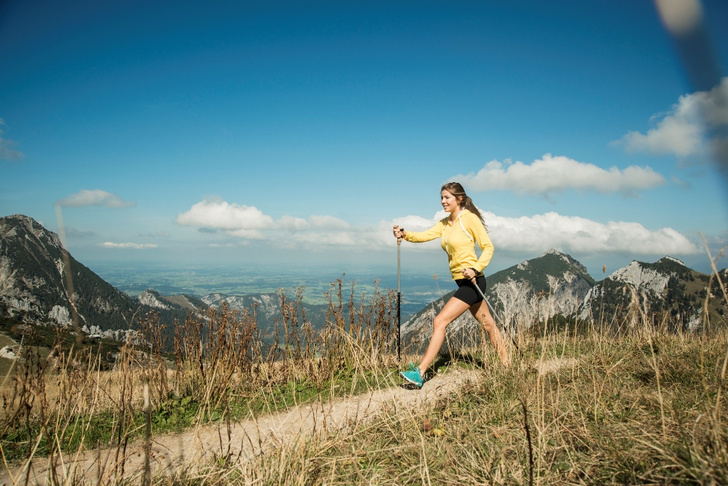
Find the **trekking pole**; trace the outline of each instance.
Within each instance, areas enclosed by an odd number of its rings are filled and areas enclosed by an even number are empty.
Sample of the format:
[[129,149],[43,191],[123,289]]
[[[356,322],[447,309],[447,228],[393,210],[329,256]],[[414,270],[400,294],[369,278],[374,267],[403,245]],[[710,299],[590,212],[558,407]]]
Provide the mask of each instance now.
[[401,272],[400,273],[401,265],[401,238],[397,238],[397,333],[396,337],[397,341],[397,351],[398,361],[401,361],[401,282],[400,278]]
[[[493,315],[494,322],[497,327],[496,318],[497,315],[494,308],[490,304],[486,298],[483,292],[477,284],[476,278],[474,277],[470,279],[477,291],[480,295],[485,303],[490,308]],[[519,347],[510,331],[506,331],[511,339],[514,345],[521,355],[522,355]],[[505,330],[505,325],[503,322],[503,326]]]

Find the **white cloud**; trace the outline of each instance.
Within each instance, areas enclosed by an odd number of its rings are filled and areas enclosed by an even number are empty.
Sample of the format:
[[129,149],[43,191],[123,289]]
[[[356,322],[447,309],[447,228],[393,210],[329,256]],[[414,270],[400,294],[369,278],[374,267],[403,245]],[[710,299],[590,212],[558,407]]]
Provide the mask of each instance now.
[[351,227],[349,224],[342,220],[334,217],[328,216],[316,215],[312,215],[309,219],[312,225],[317,228],[344,229]]
[[663,228],[651,230],[636,222],[613,221],[602,223],[579,217],[566,216],[553,212],[528,217],[512,218],[499,217],[487,212],[484,215],[488,224],[489,233],[495,244],[510,251],[539,252],[554,248],[573,254],[624,253],[660,255],[682,255],[700,253],[698,247],[682,234],[671,228]]
[[647,152],[657,155],[675,155],[679,157],[683,157],[700,154],[704,151],[702,129],[696,121],[683,116],[669,115],[661,119],[655,128],[648,130],[646,134],[634,131],[628,132],[621,140],[627,150],[631,152]]
[[297,217],[289,216],[285,215],[276,222],[276,226],[284,229],[297,230],[304,230],[310,227],[310,223],[304,219]]
[[187,212],[179,214],[176,220],[177,224],[234,231],[238,231],[241,237],[245,237],[246,231],[262,229],[272,227],[273,219],[255,207],[228,203],[218,199],[207,199],[193,205]]
[[[4,130],[0,129],[0,160],[15,161],[20,160],[24,157],[23,153],[19,151],[14,148],[17,144],[15,141],[7,139],[3,137]],[[0,127],[7,126],[3,119],[0,117]]]
[[554,156],[546,153],[542,158],[529,165],[519,161],[513,162],[508,160],[501,162],[494,160],[488,163],[475,174],[457,175],[451,180],[457,180],[473,191],[508,190],[521,194],[547,195],[572,189],[583,190],[593,190],[604,193],[620,192],[629,193],[639,190],[653,188],[665,184],[665,178],[648,167],[630,166],[623,170],[613,167],[607,170],[595,165],[577,161],[564,156]]
[[316,232],[308,231],[294,234],[288,237],[287,243],[289,247],[301,247],[311,250],[323,249],[333,247],[348,247],[361,246],[365,249],[367,245],[362,244],[369,238],[360,238],[356,232]]
[[154,244],[144,244],[128,242],[123,243],[105,242],[100,245],[105,248],[118,249],[132,249],[137,250],[150,249],[157,248],[158,245]]
[[93,190],[82,190],[77,193],[57,201],[57,205],[65,207],[86,207],[91,206],[113,208],[126,208],[135,206],[136,203],[123,201],[119,196],[99,189]]
[[[600,254],[634,254],[664,256],[669,255],[693,255],[701,252],[697,245],[682,234],[671,228],[663,228],[651,230],[636,222],[613,221],[602,223],[579,217],[566,216],[553,212],[543,214],[513,218],[497,216],[490,212],[482,211],[491,238],[498,251],[506,251],[514,253],[522,253],[528,257],[545,252],[552,248],[577,256]],[[429,220],[412,216],[397,218],[395,223],[413,231],[419,231],[430,227],[443,216],[439,213]],[[382,222],[378,229],[380,236],[379,241],[388,246],[394,245],[395,241],[391,233],[392,222]],[[439,239],[436,245],[415,245],[422,248],[439,249]]]
[[710,91],[702,91],[681,96],[669,112],[651,117],[656,121],[656,126],[643,133],[631,131],[616,142],[623,145],[627,151],[646,152],[657,155],[674,155],[681,158],[692,157],[705,157],[711,155],[711,150],[723,155],[728,154],[728,77],[722,79],[721,83]]
[[160,230],[155,231],[147,233],[139,233],[138,235],[142,237],[153,238],[170,238],[171,235],[168,232]]
[[259,240],[264,239],[264,235],[261,231],[254,229],[238,229],[236,230],[228,230],[227,233],[231,236],[238,238],[249,240]]
[[443,218],[448,214],[444,211],[439,211],[430,219],[425,218],[418,216],[411,215],[400,218],[397,218],[396,222],[390,226],[394,227],[395,224],[407,230],[420,231],[430,228],[436,222]]
[[[649,229],[637,222],[613,221],[604,223],[573,216],[566,216],[553,212],[515,218],[498,216],[489,211],[482,211],[491,237],[498,250],[524,254],[526,259],[554,248],[576,256],[600,254],[632,254],[666,256],[692,255],[700,252],[698,246],[684,235],[671,228]],[[387,249],[396,245],[391,228],[396,224],[410,231],[426,230],[447,214],[439,210],[431,218],[409,215],[389,221],[381,221],[375,226],[353,226],[338,218],[318,215],[305,219],[286,215],[276,220],[254,208],[217,201],[204,201],[195,205],[187,212],[186,225],[203,224],[209,226],[215,221],[221,231],[215,238],[222,234],[234,240],[236,245],[257,240],[270,248],[322,251],[335,248],[344,248],[358,251]],[[411,245],[414,251],[441,251],[438,239],[424,244]],[[230,241],[211,241],[215,245],[227,245]],[[234,220],[239,227],[230,229]],[[251,221],[250,214],[256,215]]]
[[348,223],[338,218],[326,215],[312,215],[307,219],[286,215],[276,220],[254,207],[227,202],[219,199],[207,199],[195,204],[188,211],[177,215],[176,223],[196,227],[207,230],[220,230],[230,237],[242,240],[268,240],[272,245],[285,248],[302,247],[309,249],[322,249],[335,246],[356,246],[361,241],[357,234],[359,230],[351,227]]

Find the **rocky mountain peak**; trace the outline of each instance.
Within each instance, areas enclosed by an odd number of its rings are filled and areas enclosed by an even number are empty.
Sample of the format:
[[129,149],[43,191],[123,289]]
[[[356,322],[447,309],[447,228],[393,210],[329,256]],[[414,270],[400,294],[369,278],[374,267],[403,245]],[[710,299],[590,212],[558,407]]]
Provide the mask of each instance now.
[[169,310],[171,306],[163,302],[160,298],[160,294],[152,289],[148,289],[138,294],[137,299],[140,303],[148,306],[153,308]]
[[600,321],[614,320],[625,315],[631,309],[640,309],[641,315],[632,317],[633,322],[654,315],[669,313],[673,325],[682,330],[692,330],[703,324],[705,317],[717,321],[724,321],[726,303],[719,299],[706,299],[706,295],[720,295],[709,290],[710,276],[692,270],[681,261],[668,255],[653,263],[634,261],[624,267],[619,269],[591,289],[579,313],[579,318]]
[[658,293],[665,289],[670,276],[656,268],[648,266],[633,260],[630,264],[616,271],[611,275],[608,278],[616,282],[620,282],[627,283],[637,288],[649,290]]
[[0,218],[0,240],[10,240],[20,238],[31,240],[35,239],[40,243],[44,245],[50,245],[60,249],[62,248],[61,242],[57,234],[47,230],[39,223],[33,219],[24,215],[18,214]]
[[28,216],[15,215],[0,218],[0,306],[7,316],[17,318],[27,323],[65,327],[76,325],[80,328],[99,327],[103,329],[128,328],[127,320],[133,315],[137,305],[130,297],[116,289],[72,257],[62,246],[59,237]]

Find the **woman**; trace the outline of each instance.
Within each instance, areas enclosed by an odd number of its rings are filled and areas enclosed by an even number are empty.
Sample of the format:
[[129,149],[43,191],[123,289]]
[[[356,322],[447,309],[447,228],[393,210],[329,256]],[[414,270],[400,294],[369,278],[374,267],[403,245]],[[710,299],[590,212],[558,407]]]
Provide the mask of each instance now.
[[[482,272],[489,263],[494,252],[494,248],[485,228],[482,216],[460,184],[456,182],[450,182],[441,187],[441,204],[449,216],[441,220],[428,230],[423,232],[408,232],[398,226],[394,227],[393,233],[396,238],[415,243],[425,242],[440,237],[442,248],[447,252],[451,276],[458,286],[457,290],[434,319],[432,336],[425,354],[418,367],[411,363],[408,370],[400,373],[405,380],[419,387],[423,385],[425,372],[439,352],[444,340],[446,327],[467,310],[484,326],[503,364],[508,367],[510,360],[503,339],[491,315],[487,304],[474,286],[474,280],[484,293],[486,289],[486,280]],[[481,250],[481,256],[477,257],[475,251],[476,242]]]

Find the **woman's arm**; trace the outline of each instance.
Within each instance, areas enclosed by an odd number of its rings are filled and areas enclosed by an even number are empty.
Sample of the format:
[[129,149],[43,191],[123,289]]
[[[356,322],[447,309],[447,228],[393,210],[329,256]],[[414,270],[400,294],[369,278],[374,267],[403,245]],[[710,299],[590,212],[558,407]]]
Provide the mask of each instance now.
[[481,249],[481,254],[473,268],[479,272],[482,272],[488,265],[494,253],[494,246],[487,232],[479,218],[470,212],[470,218],[468,218],[468,225],[475,242],[476,242]]
[[409,231],[405,232],[403,230],[403,236],[406,241],[414,243],[418,243],[430,241],[435,239],[441,236],[443,231],[444,225],[443,220],[439,221],[429,229],[425,231],[421,232],[413,232]]

